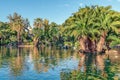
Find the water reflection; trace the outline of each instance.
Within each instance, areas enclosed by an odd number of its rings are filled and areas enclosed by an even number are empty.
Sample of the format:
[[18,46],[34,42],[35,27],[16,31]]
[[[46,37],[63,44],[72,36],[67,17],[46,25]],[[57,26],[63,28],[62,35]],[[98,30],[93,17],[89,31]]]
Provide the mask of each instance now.
[[21,53],[21,48],[20,48],[18,49],[17,49],[15,57],[11,56],[13,57],[9,59],[10,61],[9,65],[11,73],[11,74],[16,75],[16,76],[21,74],[23,69],[24,60]]
[[[118,76],[120,76],[120,65],[119,60],[120,54],[113,51],[109,52],[110,54],[106,56],[104,55],[85,54],[79,54],[72,50],[61,50],[55,47],[45,47],[41,49],[42,48],[9,48],[1,47],[0,50],[0,80],[41,80],[82,80],[90,80],[88,79],[95,80],[101,79],[106,80],[117,80]],[[114,52],[115,54],[113,55]],[[114,56],[116,57],[113,57]]]
[[[80,60],[78,66],[78,70],[74,70],[67,72],[61,72],[61,79],[64,80],[119,80],[120,78],[120,71],[118,71],[120,70],[119,66],[120,68],[120,64],[112,63],[116,57],[114,56],[113,55],[111,60],[110,58],[111,54],[110,55],[108,54],[106,58],[105,56],[107,55],[103,54],[96,54],[98,55],[92,54],[80,54],[81,59]],[[118,69],[119,68],[119,70]]]
[[55,46],[54,48],[48,47],[42,49],[38,48],[40,49],[33,47],[35,48],[8,48],[2,47],[0,50],[0,79],[4,80],[8,80],[9,77],[12,80],[16,80],[14,79],[21,80],[34,80],[32,79],[41,80],[49,80],[49,77],[51,80],[51,78],[55,80],[60,80],[60,71],[75,69],[77,68],[78,58],[77,59],[77,54],[72,51],[74,50],[63,50],[57,49]]

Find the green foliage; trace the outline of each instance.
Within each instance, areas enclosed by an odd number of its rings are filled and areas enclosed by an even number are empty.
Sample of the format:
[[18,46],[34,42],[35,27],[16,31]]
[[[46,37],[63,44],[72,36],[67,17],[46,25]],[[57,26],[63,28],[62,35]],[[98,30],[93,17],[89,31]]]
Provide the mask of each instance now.
[[44,34],[42,29],[38,28],[33,28],[32,32],[34,36],[34,37],[41,38],[42,35],[43,37],[43,33]]
[[15,34],[15,32],[11,30],[9,25],[6,23],[0,22],[0,33],[1,43],[0,44],[2,45],[7,44],[12,41],[11,36],[12,38]]
[[48,31],[49,35],[49,37],[52,41],[53,40],[57,37],[58,37],[59,33],[59,28],[57,24],[53,22],[50,24],[50,26]]
[[70,36],[74,36],[73,35],[77,38],[76,39],[79,37],[86,36],[94,40],[97,40],[98,42],[99,36],[100,36],[102,32],[104,32],[109,33],[107,32],[112,31],[112,33],[117,33],[118,35],[120,28],[119,29],[120,23],[120,13],[115,11],[111,10],[111,6],[104,7],[102,6],[87,6],[83,8],[81,8],[70,17],[67,19],[63,25],[64,27],[64,31],[63,29],[64,34],[66,34]]
[[112,46],[120,43],[120,13],[116,11],[112,10],[111,11],[111,6],[105,6],[107,7],[102,6],[98,6],[97,5],[93,6],[88,6],[81,8],[76,12],[71,15],[62,25],[59,25],[53,22],[49,23],[49,20],[40,18],[36,18],[34,21],[34,26],[30,31],[29,27],[30,27],[29,21],[28,19],[24,19],[21,15],[19,15],[16,13],[13,14],[8,16],[9,22],[3,23],[4,22],[0,22],[0,38],[2,38],[2,41],[6,43],[18,41],[18,38],[24,42],[29,42],[33,41],[34,38],[41,38],[43,42],[44,41],[49,43],[51,42],[58,43],[62,43],[67,42],[73,44],[71,45],[76,45],[75,43],[79,37],[87,36],[88,37],[92,40],[98,41],[100,38],[102,32],[106,32],[107,34],[106,43],[109,42],[111,47]]

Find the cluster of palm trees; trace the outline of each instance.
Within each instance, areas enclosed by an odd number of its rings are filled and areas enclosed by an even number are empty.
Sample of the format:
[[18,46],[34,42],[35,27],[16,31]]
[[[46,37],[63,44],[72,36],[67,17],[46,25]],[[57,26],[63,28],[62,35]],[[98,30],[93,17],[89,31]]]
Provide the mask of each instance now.
[[34,36],[33,42],[34,40],[34,46],[38,46],[40,41],[43,40],[45,40],[43,42],[47,43],[48,40],[50,42],[52,38],[52,42],[54,38],[57,37],[58,37],[59,31],[58,33],[59,28],[59,24],[58,26],[57,24],[53,22],[49,24],[49,20],[45,19],[44,20],[40,18],[38,18],[34,20],[34,27],[32,32]]
[[[0,33],[1,45],[3,44],[7,44],[12,42],[16,42],[18,46],[19,45],[23,45],[23,43],[28,42],[28,43],[32,42],[34,46],[38,47],[40,42],[45,43],[48,41],[49,41],[49,42],[54,40],[58,38],[59,30],[58,32],[59,28],[59,25],[54,22],[49,23],[49,20],[45,19],[44,20],[40,18],[36,18],[34,21],[33,27],[31,27],[28,19],[25,19],[20,15],[16,13],[12,14],[14,15],[10,15],[7,17],[9,20],[9,22],[3,23],[5,22],[0,22],[0,30],[1,28]],[[5,42],[7,40],[9,41]],[[6,40],[4,41],[2,40]]]
[[9,22],[6,23],[0,22],[0,39],[3,39],[3,38],[6,28],[1,26],[7,25],[7,29],[9,34],[11,34],[11,35],[4,39],[10,39],[9,43],[13,39],[15,42],[15,38],[11,37],[14,35],[15,37],[17,34],[17,43],[18,45],[22,44],[23,40],[23,38],[27,40],[28,41],[33,42],[34,46],[39,46],[39,44],[52,43],[52,42],[58,44],[58,42],[63,44],[63,46],[65,42],[70,42],[69,45],[70,43],[75,44],[76,42],[80,42],[77,45],[79,44],[81,50],[79,51],[87,53],[92,52],[92,53],[97,52],[101,53],[105,48],[109,50],[109,46],[119,44],[120,42],[120,12],[119,12],[112,10],[111,11],[111,6],[105,6],[107,7],[101,6],[97,6],[87,6],[83,8],[81,8],[66,20],[63,24],[59,25],[53,22],[49,24],[49,20],[45,19],[37,18],[34,20],[34,27],[30,27],[30,25],[28,19],[25,19],[16,13],[13,14],[8,16]]
[[87,6],[83,8],[81,8],[75,13],[70,17],[67,19],[64,25],[65,27],[64,32],[66,32],[66,34],[71,34],[73,37],[73,35],[77,38],[79,42],[80,48],[81,49],[80,52],[89,53],[93,52],[91,53],[97,52],[99,53],[104,52],[104,49],[109,49],[109,46],[113,44],[118,44],[120,41],[120,12],[117,12],[113,10],[111,10],[111,6],[104,7],[102,6]]

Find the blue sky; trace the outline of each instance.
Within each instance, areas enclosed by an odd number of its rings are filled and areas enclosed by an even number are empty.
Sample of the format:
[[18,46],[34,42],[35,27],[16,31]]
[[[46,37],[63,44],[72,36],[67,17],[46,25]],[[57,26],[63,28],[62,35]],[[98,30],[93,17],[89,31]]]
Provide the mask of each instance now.
[[16,12],[21,15],[23,16],[21,17],[28,18],[31,24],[31,26],[32,26],[34,19],[39,17],[41,18],[45,18],[49,20],[51,22],[55,22],[59,24],[61,24],[70,16],[71,16],[72,13],[76,12],[79,8],[80,7],[84,7],[86,5],[100,5],[105,6],[110,5],[113,7],[111,8],[117,11],[120,11],[120,0],[0,0],[0,21],[6,22],[7,20],[8,22],[7,16],[10,14],[14,14],[12,13]]

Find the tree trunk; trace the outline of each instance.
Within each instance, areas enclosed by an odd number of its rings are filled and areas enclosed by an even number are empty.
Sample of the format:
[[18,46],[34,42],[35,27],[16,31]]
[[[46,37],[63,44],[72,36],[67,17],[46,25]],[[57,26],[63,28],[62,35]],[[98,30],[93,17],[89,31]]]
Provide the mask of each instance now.
[[88,52],[95,52],[96,50],[96,41],[95,40],[91,40],[88,36],[87,41]]
[[20,45],[21,44],[20,41],[20,32],[17,32],[17,44]]
[[86,46],[86,37],[81,37],[83,38],[79,38],[80,49],[83,51],[84,51],[88,50]]
[[104,46],[107,33],[108,32],[103,32],[97,45],[97,52],[101,52],[103,50],[103,46]]
[[81,37],[83,38],[79,38],[80,48],[83,52],[89,52],[89,53],[97,51],[96,50],[96,41],[94,40],[92,40],[88,37]]
[[38,48],[39,40],[38,38],[34,38],[34,45],[36,48],[37,46]]
[[80,49],[81,51],[79,52],[86,53],[94,53],[99,52],[97,53],[102,52],[103,52],[103,48],[104,46],[107,33],[108,32],[103,32],[100,37],[100,39],[97,44],[96,40],[92,40],[88,37],[84,36],[84,37],[79,38]]

